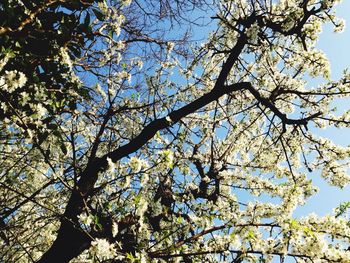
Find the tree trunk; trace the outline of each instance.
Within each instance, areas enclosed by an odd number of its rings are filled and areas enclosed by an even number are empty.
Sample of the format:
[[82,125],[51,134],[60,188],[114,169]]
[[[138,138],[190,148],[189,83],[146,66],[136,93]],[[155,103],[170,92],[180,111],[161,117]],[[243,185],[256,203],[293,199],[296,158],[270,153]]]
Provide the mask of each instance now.
[[64,263],[68,262],[75,257],[79,255],[86,249],[90,246],[91,239],[84,233],[80,230],[75,228],[70,222],[63,221],[56,239],[48,251],[44,253],[41,259],[36,262],[41,263],[51,263],[55,262]]

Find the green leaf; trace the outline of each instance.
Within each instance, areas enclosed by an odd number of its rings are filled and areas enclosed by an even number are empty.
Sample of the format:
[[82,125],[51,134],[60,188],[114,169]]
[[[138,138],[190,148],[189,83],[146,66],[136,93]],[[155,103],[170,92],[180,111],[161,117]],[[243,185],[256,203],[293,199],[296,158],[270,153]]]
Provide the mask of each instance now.
[[101,222],[100,224],[100,220],[98,216],[96,215],[95,214],[93,221],[96,228],[96,230],[102,230],[103,228]]
[[350,207],[350,202],[344,202],[340,204],[335,210],[335,217],[338,218],[340,216],[345,214],[346,212]]
[[247,239],[249,240],[254,239],[255,235],[253,231],[251,230],[250,230],[247,235]]
[[293,229],[297,229],[299,225],[297,221],[294,219],[292,219],[290,223],[290,227]]
[[135,259],[134,256],[130,253],[126,253],[126,258],[132,261],[136,260]]
[[311,236],[315,236],[314,232],[308,227],[304,227],[303,230],[306,235]]
[[134,203],[137,204],[140,202],[142,196],[141,192],[139,193],[135,196],[134,197]]
[[113,35],[114,31],[113,30],[109,30],[108,33],[109,37],[112,38],[113,38]]
[[92,11],[93,11],[95,15],[98,20],[103,21],[105,17],[105,16],[100,10],[96,9],[92,9]]
[[171,170],[172,169],[174,168],[174,163],[172,162],[170,162],[168,166]]
[[44,141],[45,141],[49,134],[49,132],[47,131],[44,132],[39,134],[38,137],[38,143],[40,144]]
[[84,20],[84,24],[86,27],[90,25],[90,16],[89,12],[87,12]]
[[236,235],[236,232],[234,231],[232,231],[229,236],[231,236],[229,237],[233,239]]
[[68,104],[69,109],[72,110],[73,110],[77,109],[77,106],[75,101],[70,101]]
[[66,155],[68,152],[66,147],[64,143],[63,142],[60,144],[60,148],[63,154]]

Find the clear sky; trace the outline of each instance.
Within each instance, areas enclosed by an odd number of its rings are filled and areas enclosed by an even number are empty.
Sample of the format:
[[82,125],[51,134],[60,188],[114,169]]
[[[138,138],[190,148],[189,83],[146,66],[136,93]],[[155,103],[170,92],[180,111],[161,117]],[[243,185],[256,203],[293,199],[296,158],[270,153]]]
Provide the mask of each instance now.
[[[338,79],[345,68],[350,68],[350,0],[343,0],[343,3],[337,6],[337,12],[338,16],[346,20],[346,27],[344,32],[340,34],[333,33],[332,27],[330,25],[326,25],[323,30],[318,46],[321,49],[325,52],[331,63],[331,73],[334,80]],[[341,191],[338,188],[329,186],[317,173],[311,177],[315,184],[320,188],[320,192],[313,197],[309,199],[305,206],[298,208],[295,214],[297,216],[302,216],[312,212],[321,215],[332,213],[332,209],[338,206],[341,202],[350,201],[350,185]],[[321,130],[317,130],[316,133],[332,140],[336,143],[345,146],[350,145],[350,129],[345,128],[341,129],[330,128],[332,129]],[[337,102],[337,108],[341,113],[350,108],[350,99]]]
[[[338,17],[345,19],[346,23],[345,31],[341,33],[334,33],[333,30],[334,27],[330,24],[324,25],[318,44],[318,48],[324,51],[331,63],[331,76],[333,80],[338,80],[342,72],[346,68],[350,68],[350,0],[343,0],[343,2],[336,7]],[[294,215],[298,217],[304,216],[313,212],[321,216],[331,213],[334,208],[338,206],[341,202],[350,201],[350,185],[342,190],[338,188],[330,186],[321,177],[319,173],[311,173],[310,177],[320,190],[317,194],[310,198],[303,207],[300,207],[296,210]],[[350,145],[350,129],[329,128],[324,130],[319,129],[315,130],[314,128],[313,132],[321,136],[326,137],[338,144],[345,146]],[[350,109],[350,99],[341,101],[337,101],[337,107],[340,113]],[[206,32],[200,31],[194,33],[196,39],[201,40]],[[239,197],[246,201],[251,200],[251,196],[245,193],[241,193]],[[215,24],[213,22],[207,29],[215,29]],[[311,80],[311,85],[315,82]]]

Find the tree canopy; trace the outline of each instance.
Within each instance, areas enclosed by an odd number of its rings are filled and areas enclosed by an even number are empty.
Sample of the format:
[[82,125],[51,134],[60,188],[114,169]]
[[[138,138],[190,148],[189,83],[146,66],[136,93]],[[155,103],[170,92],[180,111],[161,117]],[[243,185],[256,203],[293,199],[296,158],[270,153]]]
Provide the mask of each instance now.
[[336,16],[336,6],[341,0],[67,0],[5,0],[0,3],[0,256],[2,262],[270,262],[350,262],[350,222],[346,215],[350,203],[342,203],[333,213],[322,217],[314,214],[296,217],[294,211],[318,191],[312,180],[321,177],[331,185],[342,188],[350,182],[348,171],[350,150],[318,135],[317,128],[332,127],[349,127],[350,114],[337,112],[336,103],[350,94],[350,74],[345,70],[339,80],[331,79],[330,64],[325,53],[316,46],[323,24],[332,23],[335,33],[343,30],[345,22]]

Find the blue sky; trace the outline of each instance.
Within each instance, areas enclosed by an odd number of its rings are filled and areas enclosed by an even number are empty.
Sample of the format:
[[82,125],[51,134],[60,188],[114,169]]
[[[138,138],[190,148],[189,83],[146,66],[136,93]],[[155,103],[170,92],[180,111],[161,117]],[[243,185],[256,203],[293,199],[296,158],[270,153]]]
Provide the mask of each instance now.
[[[338,17],[345,19],[346,23],[345,31],[341,33],[333,33],[333,25],[329,24],[324,25],[317,47],[325,52],[331,63],[331,78],[335,80],[339,79],[343,70],[346,68],[350,68],[350,0],[343,0],[343,2],[336,7]],[[338,206],[341,202],[350,201],[350,186],[343,189],[336,188],[331,186],[321,178],[320,174],[313,172],[310,176],[314,183],[314,184],[318,186],[320,191],[308,200],[304,206],[297,209],[294,215],[298,217],[301,217],[313,212],[321,216],[332,213],[332,210]],[[329,128],[324,130],[318,129],[319,130],[313,129],[314,133],[323,137],[327,137],[336,143],[345,146],[350,145],[350,129]],[[350,108],[350,99],[341,101],[337,101],[337,107],[340,114]],[[202,31],[198,31],[193,35],[200,41],[205,33]],[[251,199],[251,195],[246,195],[242,193],[240,197],[244,199]],[[312,85],[321,80],[313,80],[308,84]],[[215,28],[215,23],[212,23],[208,30]]]
[[[346,20],[346,27],[344,33],[333,33],[332,25],[327,25],[323,28],[323,32],[317,46],[325,52],[331,63],[331,75],[334,80],[338,79],[345,68],[350,68],[350,0],[344,0],[343,3],[337,6],[337,12],[338,16]],[[305,206],[298,208],[295,215],[299,217],[314,212],[319,215],[324,215],[332,213],[332,209],[338,206],[341,202],[350,201],[350,185],[342,190],[338,188],[329,186],[317,173],[312,178],[314,182],[320,189],[319,193],[309,199]],[[350,129],[342,128],[343,129],[330,128],[332,129],[319,130],[315,130],[315,133],[332,140],[336,143],[345,146],[350,145]],[[344,112],[346,109],[350,109],[350,99],[337,102],[337,107],[340,112]]]

